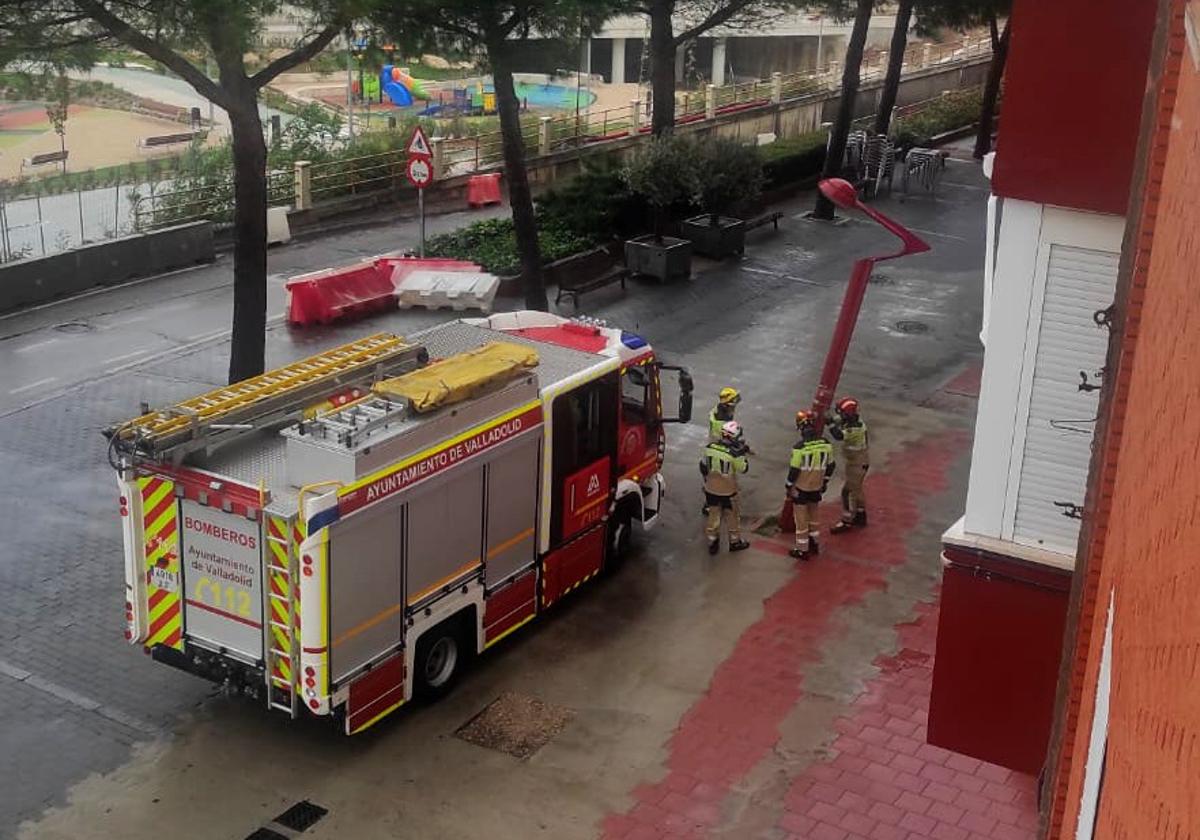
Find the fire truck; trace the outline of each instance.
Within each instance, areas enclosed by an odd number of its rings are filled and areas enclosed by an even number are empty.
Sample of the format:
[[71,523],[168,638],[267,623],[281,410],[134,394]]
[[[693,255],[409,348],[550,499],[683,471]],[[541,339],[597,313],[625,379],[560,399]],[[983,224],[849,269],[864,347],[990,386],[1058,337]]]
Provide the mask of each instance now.
[[[199,675],[290,715],[330,716],[349,734],[361,732],[411,699],[434,699],[449,690],[467,662],[620,561],[635,527],[652,528],[664,501],[665,424],[690,420],[693,387],[686,369],[661,364],[645,339],[629,331],[537,312],[516,312],[450,322],[405,339],[389,334],[374,334],[256,377],[140,416],[108,429],[110,463],[117,470],[125,568],[125,637],[158,661]],[[679,396],[676,417],[663,414],[664,383]]]

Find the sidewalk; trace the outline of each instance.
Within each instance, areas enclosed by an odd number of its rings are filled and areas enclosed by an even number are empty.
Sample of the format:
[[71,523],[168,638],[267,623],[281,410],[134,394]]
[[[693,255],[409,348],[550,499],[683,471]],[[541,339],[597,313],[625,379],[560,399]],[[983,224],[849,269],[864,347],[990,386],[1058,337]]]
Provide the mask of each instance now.
[[[706,693],[684,714],[666,746],[665,773],[646,779],[630,790],[631,807],[609,815],[602,823],[604,840],[655,840],[659,838],[762,838],[794,840],[1034,840],[1037,820],[1034,779],[926,744],[926,729],[937,625],[939,569],[933,566],[938,499],[958,495],[953,473],[970,454],[970,434],[961,427],[927,427],[923,434],[900,444],[874,468],[867,483],[872,519],[869,529],[838,537],[825,536],[818,558],[796,566],[793,579],[765,601],[762,617],[742,633],[732,653],[717,668]],[[947,381],[928,402],[943,409],[968,396],[970,368]],[[753,549],[788,561],[789,537],[773,533],[755,539]],[[825,524],[837,517],[836,498],[821,511]]]

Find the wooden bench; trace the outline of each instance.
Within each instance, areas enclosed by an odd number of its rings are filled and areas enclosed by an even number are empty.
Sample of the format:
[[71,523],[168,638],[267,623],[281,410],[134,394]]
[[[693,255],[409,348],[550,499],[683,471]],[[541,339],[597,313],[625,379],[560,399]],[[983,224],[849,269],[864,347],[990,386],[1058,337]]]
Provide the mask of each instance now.
[[557,282],[558,290],[555,302],[557,306],[565,296],[572,298],[573,305],[577,308],[581,294],[618,282],[624,291],[629,271],[624,266],[614,265],[614,257],[606,247],[599,247],[578,255],[570,257],[547,266],[547,282]]
[[62,150],[31,155],[33,156],[26,158],[22,161],[22,167],[34,167],[52,163],[66,162],[69,152],[66,150]]
[[205,132],[199,131],[189,131],[163,135],[151,136],[143,138],[139,143],[139,147],[144,148],[151,148],[182,143],[189,143],[204,136]]
[[778,230],[779,221],[784,217],[783,212],[778,211],[774,211],[760,215],[745,221],[745,230],[748,231],[771,224],[773,225],[775,230]]

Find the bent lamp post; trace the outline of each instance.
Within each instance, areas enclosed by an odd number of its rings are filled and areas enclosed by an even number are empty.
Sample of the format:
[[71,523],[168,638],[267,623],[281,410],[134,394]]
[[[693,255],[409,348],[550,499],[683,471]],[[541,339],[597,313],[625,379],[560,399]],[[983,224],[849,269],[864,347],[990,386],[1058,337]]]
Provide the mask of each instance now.
[[[861,258],[854,263],[812,405],[818,435],[822,430],[826,415],[832,403],[874,264],[878,262],[929,251],[930,247],[926,242],[894,220],[860,201],[854,187],[842,178],[823,179],[818,186],[822,193],[837,206],[845,210],[858,209],[901,240],[902,246],[899,251],[885,255]],[[785,501],[778,524],[783,532],[794,532],[790,497]]]

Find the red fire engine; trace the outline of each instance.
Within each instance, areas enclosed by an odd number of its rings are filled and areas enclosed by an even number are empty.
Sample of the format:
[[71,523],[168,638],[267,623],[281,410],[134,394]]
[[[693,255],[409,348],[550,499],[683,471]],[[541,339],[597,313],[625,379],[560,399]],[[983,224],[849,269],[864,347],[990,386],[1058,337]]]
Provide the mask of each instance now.
[[[531,311],[449,322],[406,340],[377,334],[108,429],[111,462],[117,470],[125,551],[126,637],[161,661],[245,692],[286,713],[336,716],[349,735],[363,730],[414,697],[431,699],[449,690],[467,660],[509,635],[621,558],[635,523],[649,529],[656,523],[664,497],[665,424],[691,418],[691,380],[685,370],[661,364],[644,338],[628,332]],[[662,416],[663,372],[670,370],[680,386],[678,416]]]

